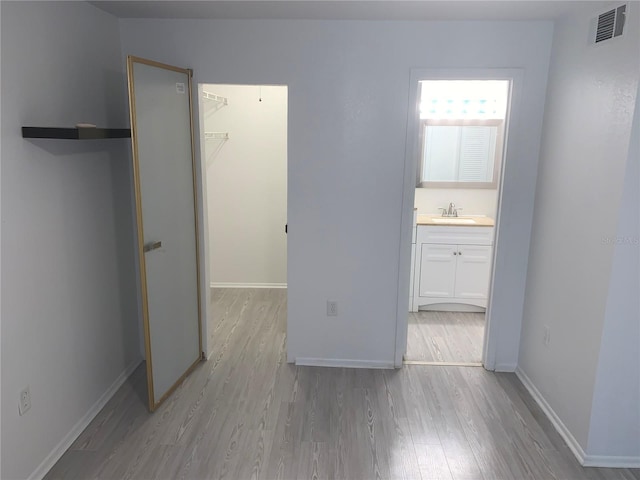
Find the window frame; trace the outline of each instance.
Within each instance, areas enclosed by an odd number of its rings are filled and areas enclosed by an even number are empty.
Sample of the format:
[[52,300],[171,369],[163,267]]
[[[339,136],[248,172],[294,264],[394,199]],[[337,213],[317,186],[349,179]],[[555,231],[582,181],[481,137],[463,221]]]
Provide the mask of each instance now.
[[[416,188],[456,188],[479,189],[497,189],[504,148],[504,129],[505,123],[504,119],[438,119],[429,118],[420,120],[419,133],[420,148],[419,153],[417,179]],[[426,137],[425,131],[428,126],[497,126],[495,153],[492,182],[462,182],[458,181],[448,182],[444,182],[422,181],[425,158]]]

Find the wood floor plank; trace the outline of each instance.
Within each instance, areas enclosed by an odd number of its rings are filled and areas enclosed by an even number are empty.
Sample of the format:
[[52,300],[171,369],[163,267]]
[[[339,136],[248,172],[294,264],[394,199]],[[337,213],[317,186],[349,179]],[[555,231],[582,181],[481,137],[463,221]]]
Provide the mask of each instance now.
[[297,459],[297,469],[296,478],[300,479],[319,480],[327,480],[335,477],[330,473],[331,465],[329,458],[329,451],[328,444],[324,442],[303,441],[300,446],[299,455]]
[[399,394],[394,392],[393,384],[397,386],[397,382],[393,383],[393,379],[397,377],[381,370],[376,377],[376,386],[377,402],[381,411],[387,413],[379,416],[382,434],[386,442],[393,446],[387,449],[388,459],[391,478],[406,479],[420,478],[420,472],[410,428],[406,416],[406,410]]
[[[514,374],[496,374],[480,368],[406,365],[402,370],[382,370],[300,367],[286,363],[286,289],[213,289],[210,297],[212,312],[208,330],[214,345],[212,359],[202,363],[154,414],[147,412],[145,366],[139,367],[44,478],[50,479],[233,479],[330,479],[493,480],[504,478],[511,480],[640,480],[640,470],[583,468]],[[421,339],[428,354],[459,361],[466,351],[477,355],[481,350],[466,347],[481,337],[482,327],[470,313],[452,319],[443,314],[433,315],[433,333],[412,332],[413,342]],[[460,338],[447,345],[446,339],[452,333]],[[475,320],[475,330],[467,328]]]
[[[465,430],[460,422],[456,408],[455,398],[459,396],[461,385],[457,382],[442,381],[442,369],[453,368],[457,367],[431,367],[433,370],[430,375],[424,377],[420,376],[425,394],[432,396],[437,407],[434,411],[434,418],[439,436],[452,477],[456,480],[482,479],[493,480],[491,477],[487,478],[482,473],[476,457],[467,438]],[[404,367],[416,369],[427,368],[429,367]],[[497,475],[501,473],[497,471],[492,473]]]
[[421,470],[416,451],[416,446],[412,439],[407,419],[398,419],[398,423],[393,425],[393,429],[388,430],[387,437],[389,444],[388,454],[389,456],[389,465],[391,478],[407,480],[417,479],[421,479]]
[[94,469],[97,455],[95,452],[84,450],[68,450],[63,456],[47,474],[44,480],[84,480],[86,477],[86,471]]
[[179,446],[160,445],[153,448],[151,453],[139,467],[138,472],[133,473],[132,478],[140,479],[145,477],[150,478],[178,478],[178,473],[182,468],[185,455],[184,448]]
[[405,360],[437,362],[481,362],[484,336],[485,313],[425,311],[409,313],[407,349],[405,356]]
[[416,444],[415,448],[416,450],[419,467],[421,474],[422,480],[453,480],[444,451],[441,445]]
[[[479,466],[485,478],[493,478],[497,480],[509,480],[513,478],[530,479],[536,478],[532,473],[531,466],[524,462],[521,456],[523,452],[517,449],[503,448],[512,441],[504,431],[500,422],[485,422],[481,408],[477,406],[467,386],[462,385],[453,399],[457,416]],[[460,377],[451,374],[456,372],[447,372],[448,367],[439,369],[439,373],[444,377],[442,381],[454,381]]]
[[413,442],[421,444],[437,445],[441,445],[440,437],[437,426],[437,421],[443,421],[440,405],[436,396],[433,395],[433,391],[430,385],[431,378],[428,376],[423,377],[420,370],[413,367],[406,367],[396,374],[401,377],[403,381],[401,385],[402,395],[407,406],[407,418]]

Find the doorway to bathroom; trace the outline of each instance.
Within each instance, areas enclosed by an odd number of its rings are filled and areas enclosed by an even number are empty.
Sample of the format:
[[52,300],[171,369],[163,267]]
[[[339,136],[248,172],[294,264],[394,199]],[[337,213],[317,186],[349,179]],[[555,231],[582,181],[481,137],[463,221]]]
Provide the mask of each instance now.
[[437,78],[419,80],[417,87],[417,106],[415,154],[415,183],[411,254],[409,309],[406,336],[406,348],[403,358],[405,364],[482,366],[493,265],[497,223],[511,88],[510,79]]
[[[251,331],[252,337],[243,339],[246,345],[260,345],[261,339],[267,338],[268,328],[286,331],[287,269],[287,174],[288,87],[280,85],[253,85],[199,84],[201,154],[203,166],[207,248],[209,285],[207,331],[208,354],[222,351],[240,328]],[[254,325],[258,310],[264,322]]]

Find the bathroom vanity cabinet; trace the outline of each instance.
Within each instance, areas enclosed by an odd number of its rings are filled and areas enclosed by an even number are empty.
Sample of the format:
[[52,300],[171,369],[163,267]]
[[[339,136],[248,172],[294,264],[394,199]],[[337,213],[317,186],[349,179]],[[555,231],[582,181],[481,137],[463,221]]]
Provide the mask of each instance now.
[[412,311],[418,311],[419,307],[441,303],[452,304],[464,304],[486,308],[487,304],[493,249],[494,227],[488,226],[445,226],[417,225],[416,232]]

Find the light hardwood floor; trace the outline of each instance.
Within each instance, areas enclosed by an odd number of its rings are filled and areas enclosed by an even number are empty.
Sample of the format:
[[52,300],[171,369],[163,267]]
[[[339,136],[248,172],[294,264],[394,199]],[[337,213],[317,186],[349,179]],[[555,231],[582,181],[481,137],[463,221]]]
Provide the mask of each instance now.
[[441,362],[478,363],[482,361],[482,355],[484,335],[485,313],[424,311],[409,314],[407,345],[405,360],[412,361]]
[[166,403],[154,414],[147,413],[143,367],[138,369],[64,455],[45,478],[83,479],[96,478],[121,479],[316,479],[328,478],[365,480],[378,478],[488,480],[551,479],[640,480],[640,471],[627,469],[583,469],[514,375],[495,374],[480,368],[406,366],[399,370],[379,370],[297,367],[286,363],[286,290],[226,290],[212,292],[217,311],[214,325],[215,354],[209,361],[203,362]]

